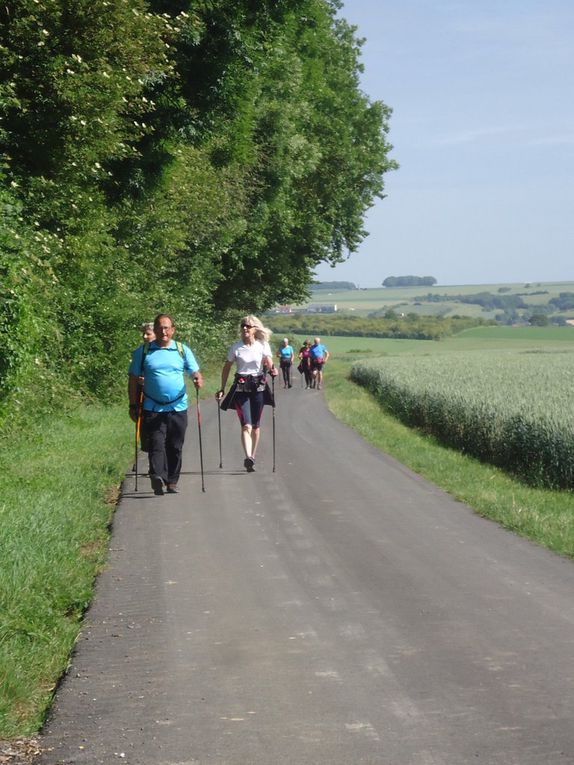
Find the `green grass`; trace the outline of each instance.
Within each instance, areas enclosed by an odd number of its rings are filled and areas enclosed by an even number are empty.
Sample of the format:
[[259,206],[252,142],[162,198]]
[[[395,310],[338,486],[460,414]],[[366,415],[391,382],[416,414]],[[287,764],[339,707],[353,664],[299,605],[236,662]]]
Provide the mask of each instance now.
[[0,738],[28,735],[39,730],[55,687],[66,665],[78,633],[83,612],[91,599],[93,580],[106,559],[108,528],[119,486],[132,455],[131,425],[124,405],[105,409],[84,407],[70,415],[51,418],[26,436],[14,436],[0,454],[0,633]]
[[[490,351],[541,351],[539,352],[574,350],[574,327],[528,327],[516,328],[500,326],[472,328],[438,341],[432,340],[411,340],[380,338],[331,336],[321,338],[332,354],[359,354],[363,352],[374,355],[396,355],[409,354],[434,355],[446,353],[458,353],[464,350]],[[313,340],[311,336],[291,335],[290,341],[297,352],[304,339]],[[273,347],[278,346],[283,335],[273,335],[272,342]]]
[[526,342],[535,344],[553,342],[571,342],[574,346],[574,327],[570,326],[523,327],[501,326],[487,326],[483,327],[476,327],[463,331],[457,336],[460,340],[471,339],[502,340],[517,344],[516,348]]
[[341,359],[335,359],[327,365],[325,393],[329,406],[336,416],[363,436],[368,441],[471,507],[478,513],[525,537],[558,553],[574,558],[574,518],[571,493],[531,488],[498,469],[439,445],[435,440],[403,425],[386,413],[368,392],[347,380],[351,362]]

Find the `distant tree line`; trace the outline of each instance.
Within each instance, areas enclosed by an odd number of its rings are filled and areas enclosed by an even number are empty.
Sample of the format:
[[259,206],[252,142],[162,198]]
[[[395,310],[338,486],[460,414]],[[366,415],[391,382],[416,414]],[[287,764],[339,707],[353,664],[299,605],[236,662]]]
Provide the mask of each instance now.
[[0,422],[18,410],[48,408],[75,395],[107,397],[124,388],[127,357],[138,337],[136,328],[161,308],[176,314],[181,338],[191,337],[202,354],[233,314],[304,298],[319,262],[338,263],[357,248],[364,235],[362,216],[383,189],[383,175],[395,166],[387,139],[390,110],[381,102],[371,102],[360,89],[360,46],[352,27],[337,16],[338,0],[213,0],[202,4],[187,0],[74,0],[13,0],[0,6],[0,51],[3,62],[0,102]]
[[507,290],[498,289],[498,294],[486,292],[452,295],[429,293],[414,298],[414,300],[436,303],[447,302],[453,302],[477,305],[486,311],[500,311],[495,316],[497,323],[510,324],[520,321],[525,321],[539,326],[551,323],[563,325],[566,318],[551,315],[558,311],[574,311],[574,292],[561,292],[558,297],[552,298],[545,304],[534,304],[526,302],[523,298],[535,295],[548,294],[548,291],[540,291],[532,293],[521,293],[507,294]]
[[391,288],[396,287],[425,286],[434,286],[437,282],[436,278],[429,276],[424,276],[422,277],[410,275],[408,276],[389,276],[382,282],[382,286]]
[[345,281],[324,281],[320,282],[316,282],[311,285],[311,291],[322,291],[327,290],[331,291],[336,290],[356,290],[357,286],[353,282]]
[[462,294],[454,295],[438,294],[433,292],[425,295],[414,298],[414,300],[437,303],[444,302],[454,302],[467,304],[480,305],[484,310],[509,309],[514,310],[520,308],[527,308],[528,304],[518,294],[495,294],[488,292],[483,292],[471,294]]
[[268,316],[265,322],[273,331],[283,335],[332,336],[353,336],[402,339],[437,340],[475,326],[495,323],[479,319],[464,317],[443,317],[423,316],[413,313],[401,318],[390,310],[387,317],[375,318],[352,316],[325,316],[300,314]]

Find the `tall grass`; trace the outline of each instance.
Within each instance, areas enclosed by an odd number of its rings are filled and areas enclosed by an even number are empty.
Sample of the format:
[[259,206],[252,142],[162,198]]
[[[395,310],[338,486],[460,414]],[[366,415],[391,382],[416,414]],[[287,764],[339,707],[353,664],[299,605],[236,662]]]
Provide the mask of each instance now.
[[349,380],[350,364],[339,359],[329,363],[326,373],[325,395],[334,414],[370,442],[471,507],[478,513],[531,540],[561,554],[574,558],[574,514],[572,510],[572,496],[570,492],[533,487],[512,477],[503,470],[481,462],[456,450],[442,446],[434,437],[408,427],[386,411],[372,393]]
[[54,688],[66,665],[78,633],[82,615],[91,598],[93,581],[106,557],[109,521],[114,508],[117,488],[130,461],[132,452],[132,429],[124,405],[112,407],[83,407],[72,413],[44,421],[32,433],[14,437],[0,452],[0,648],[0,738],[27,735],[40,728]]
[[356,363],[352,370],[352,379],[368,388],[389,412],[408,425],[414,425],[435,436],[443,443],[521,476],[532,483],[557,488],[574,489],[574,399],[571,394],[571,384],[574,374],[574,353],[494,353],[485,351],[452,355],[395,357]]

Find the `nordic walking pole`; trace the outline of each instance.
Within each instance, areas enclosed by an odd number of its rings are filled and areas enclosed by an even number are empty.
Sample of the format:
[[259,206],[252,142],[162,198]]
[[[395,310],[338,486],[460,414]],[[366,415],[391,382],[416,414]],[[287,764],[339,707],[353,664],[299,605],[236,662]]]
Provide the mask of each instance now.
[[138,413],[138,416],[135,427],[135,452],[134,461],[135,483],[135,491],[138,492],[138,450],[139,430],[139,426],[140,418]]
[[273,400],[272,415],[272,434],[273,456],[273,465],[272,472],[275,472],[276,468],[276,434],[275,411],[275,395],[274,391],[275,383],[274,384],[275,377],[273,376],[271,377],[272,385],[272,396]]
[[219,446],[219,453],[220,459],[219,466],[220,470],[223,467],[222,462],[222,449],[221,426],[220,403],[218,399],[217,403],[218,411],[218,424]]
[[200,459],[201,481],[202,488],[202,492],[205,492],[204,476],[203,461],[202,442],[201,431],[201,416],[199,398],[199,390],[200,389],[196,388],[196,403],[198,426],[199,447]]
[[137,418],[135,428],[135,457],[134,461],[135,481],[135,491],[138,492],[138,463],[139,441],[140,437],[143,405],[143,388],[138,397],[138,401]]

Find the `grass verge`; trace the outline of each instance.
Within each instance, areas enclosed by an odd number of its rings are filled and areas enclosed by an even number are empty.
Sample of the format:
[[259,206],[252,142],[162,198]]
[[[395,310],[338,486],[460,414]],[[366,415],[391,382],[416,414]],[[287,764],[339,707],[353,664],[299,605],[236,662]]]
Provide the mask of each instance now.
[[531,540],[558,553],[574,558],[574,514],[572,510],[572,492],[532,489],[498,469],[440,445],[433,439],[403,425],[384,411],[371,394],[348,379],[351,363],[334,358],[329,364],[326,379],[325,393],[329,407],[340,420],[351,427],[371,443],[471,507],[478,513]]
[[81,618],[91,598],[94,578],[105,562],[110,523],[122,478],[132,457],[132,429],[124,404],[111,407],[82,407],[74,412],[42,421],[31,433],[13,436],[0,452],[0,653],[0,739],[30,735],[40,728],[58,681],[67,664],[80,628]]

